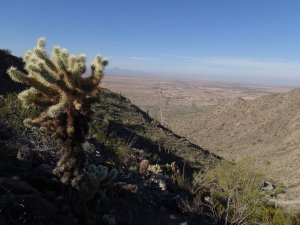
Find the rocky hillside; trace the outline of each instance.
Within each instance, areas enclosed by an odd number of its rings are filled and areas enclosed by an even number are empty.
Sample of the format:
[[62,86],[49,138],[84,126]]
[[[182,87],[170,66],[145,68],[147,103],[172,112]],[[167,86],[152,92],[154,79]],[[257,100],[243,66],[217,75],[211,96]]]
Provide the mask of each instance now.
[[[254,224],[274,224],[298,225],[298,218],[285,212],[270,201],[271,196],[276,196],[276,189],[270,184],[272,188],[268,190],[262,188],[264,177],[249,170],[245,166],[229,163],[212,153],[175,134],[145,113],[123,96],[105,89],[101,89],[100,103],[93,105],[93,116],[89,124],[89,133],[82,145],[90,167],[102,172],[98,175],[106,186],[97,186],[94,182],[88,183],[93,191],[63,184],[52,172],[60,156],[58,147],[53,136],[48,136],[38,127],[24,127],[23,118],[34,117],[39,113],[39,108],[24,109],[18,100],[16,94],[0,95],[0,224],[7,225],[13,224],[48,225],[94,225],[98,224],[109,225],[154,225],[179,225],[183,224],[195,225]],[[0,83],[0,87],[15,92],[14,83],[7,79],[8,83]],[[113,181],[107,179],[107,174],[116,169],[118,172]],[[92,177],[93,173],[85,175]]]
[[[90,136],[84,146],[89,158],[89,163],[117,168],[119,174],[113,185],[107,192],[96,211],[91,214],[91,220],[101,221],[105,224],[113,224],[102,218],[92,218],[96,214],[112,216],[118,224],[180,224],[186,222],[187,224],[210,224],[209,217],[205,216],[194,215],[190,212],[183,212],[182,203],[192,197],[189,188],[193,171],[199,170],[204,164],[215,165],[220,158],[178,136],[155,121],[123,97],[103,89],[101,103],[94,107],[95,113],[91,126]],[[0,122],[1,126],[0,135],[0,210],[0,224],[84,224],[77,221],[77,216],[73,214],[68,202],[64,197],[60,184],[52,173],[58,157],[58,150],[54,140],[43,136],[40,130],[25,128],[22,123],[23,116],[34,115],[34,111],[23,110],[13,94],[0,100]],[[193,222],[191,218],[198,218],[197,223]],[[95,206],[91,205],[93,212]]]
[[[90,125],[90,134],[83,146],[88,156],[88,163],[98,165],[104,165],[118,170],[118,175],[111,187],[100,195],[96,195],[88,204],[85,217],[89,220],[81,221],[81,215],[76,214],[76,207],[65,193],[66,189],[52,173],[59,156],[55,140],[44,135],[41,129],[23,127],[23,119],[27,117],[33,117],[38,109],[23,109],[15,94],[0,95],[0,224],[6,225],[11,224],[63,224],[67,225],[84,224],[137,224],[210,224],[211,219],[205,211],[195,213],[191,211],[184,210],[183,203],[194,198],[190,190],[193,172],[207,166],[212,167],[220,161],[219,157],[175,134],[158,123],[124,97],[103,88],[100,104],[94,105],[94,115]],[[4,51],[5,60],[0,63],[0,68],[3,72],[8,68],[9,64],[18,66],[21,60]],[[5,90],[5,94],[12,92],[18,92],[22,87],[17,88],[12,81],[3,76],[4,82],[0,83],[1,90]]]
[[256,167],[261,167],[265,173],[275,179],[279,180],[289,187],[290,191],[295,192],[293,198],[300,196],[299,182],[300,172],[299,168],[300,164],[299,158],[300,154],[299,148],[300,144],[300,89],[295,89],[286,93],[268,95],[249,101],[238,98],[212,108],[198,117],[189,118],[187,125],[193,124],[189,132],[185,134],[194,142],[219,154],[230,160],[239,160],[245,158],[252,158],[255,162]]

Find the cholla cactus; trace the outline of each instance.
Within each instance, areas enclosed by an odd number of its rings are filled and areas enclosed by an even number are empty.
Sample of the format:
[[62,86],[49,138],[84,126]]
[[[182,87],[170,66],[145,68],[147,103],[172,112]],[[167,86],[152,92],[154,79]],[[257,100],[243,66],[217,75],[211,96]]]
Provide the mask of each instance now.
[[81,145],[88,131],[88,124],[91,114],[91,104],[99,101],[100,90],[99,85],[103,76],[105,66],[109,63],[104,59],[99,56],[96,56],[91,66],[92,72],[91,76],[85,77],[81,76],[86,72],[86,57],[82,54],[78,56],[71,55],[67,50],[59,47],[54,47],[49,57],[45,49],[45,38],[39,38],[37,45],[33,50],[27,52],[24,57],[25,65],[28,75],[25,74],[12,67],[7,71],[11,79],[17,82],[32,86],[18,95],[24,107],[37,107],[43,110],[37,118],[31,119],[27,119],[23,122],[28,125],[35,125],[45,127],[48,133],[56,135],[58,142],[61,147],[61,157],[54,172],[61,177],[62,182],[68,184],[76,184],[81,178],[83,174],[86,160],[84,152]]
[[116,177],[117,173],[117,170],[113,168],[109,171],[107,167],[105,166],[99,165],[97,166],[93,164],[88,166],[87,170],[87,174],[85,178],[81,184],[81,190],[85,199],[85,201],[87,201],[93,197],[96,193],[104,190],[111,184],[112,180]]
[[149,165],[147,170],[153,173],[157,174],[161,174],[162,173],[162,169],[160,165],[158,164],[154,164],[156,165]]

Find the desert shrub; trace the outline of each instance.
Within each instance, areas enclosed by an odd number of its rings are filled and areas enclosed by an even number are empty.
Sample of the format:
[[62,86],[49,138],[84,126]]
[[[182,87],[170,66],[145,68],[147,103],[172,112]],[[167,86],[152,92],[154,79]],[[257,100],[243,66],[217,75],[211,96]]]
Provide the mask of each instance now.
[[24,131],[25,128],[23,124],[23,120],[28,117],[33,117],[37,115],[38,114],[38,110],[33,108],[27,109],[23,107],[21,103],[18,99],[16,94],[9,94],[6,96],[0,96],[0,121],[1,127],[2,129],[7,128],[11,129],[11,131],[15,134]]
[[247,224],[280,225],[290,225],[291,221],[290,216],[284,212],[281,208],[276,208],[274,204],[270,204],[260,189],[262,183],[264,179],[262,175],[250,169],[246,166],[241,164],[235,165],[223,161],[213,169],[196,175],[193,182],[193,187],[196,194],[201,196],[205,195],[210,196],[201,202],[208,209],[208,213],[214,218],[216,224],[221,221],[225,224]]
[[149,165],[148,167],[148,171],[149,171],[155,174],[161,174],[163,172],[161,166],[158,164],[154,164],[156,165]]
[[126,162],[133,154],[133,147],[137,139],[134,135],[131,135],[127,138],[121,137],[117,135],[115,131],[109,131],[108,127],[111,120],[114,120],[107,115],[105,115],[100,122],[98,119],[92,119],[89,134],[90,137],[95,139],[96,142],[102,144],[108,148],[112,150],[110,156],[121,162]]
[[293,225],[292,219],[292,215],[290,215],[286,212],[285,212],[280,208],[270,207],[266,207],[264,206],[259,208],[260,210],[260,212],[258,214],[262,221],[262,224],[265,225]]
[[24,108],[18,98],[16,94],[9,94],[6,96],[0,96],[0,141],[1,145],[0,149],[9,148],[11,152],[16,154],[17,151],[20,146],[27,145],[31,145],[31,150],[35,152],[41,159],[48,160],[49,164],[53,164],[57,160],[57,156],[58,148],[56,143],[54,137],[44,135],[43,128],[29,127],[24,126],[23,121],[26,118],[30,117],[34,117],[39,114],[39,109],[28,108]]
[[282,184],[280,183],[281,184],[277,184],[275,188],[271,194],[271,195],[276,197],[277,196],[280,194],[286,193],[285,192],[286,187]]
[[300,223],[300,212],[296,213],[295,214],[291,216],[291,224],[294,225],[299,225]]

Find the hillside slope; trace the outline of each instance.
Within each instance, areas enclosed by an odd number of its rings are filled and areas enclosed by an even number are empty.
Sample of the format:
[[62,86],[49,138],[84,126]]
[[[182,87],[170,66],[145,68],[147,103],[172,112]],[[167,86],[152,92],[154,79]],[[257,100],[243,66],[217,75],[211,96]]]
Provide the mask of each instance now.
[[[211,224],[211,219],[205,211],[197,212],[185,212],[182,205],[186,201],[192,201],[193,196],[189,189],[191,184],[192,173],[206,165],[213,167],[221,158],[175,134],[158,123],[123,96],[102,88],[100,103],[93,106],[94,113],[90,126],[90,134],[83,146],[88,157],[88,164],[102,165],[118,169],[118,176],[105,194],[96,194],[86,207],[88,215],[89,224],[115,224],[110,221],[111,216],[119,224],[130,225],[149,224]],[[27,117],[35,117],[37,109],[23,109],[15,94],[4,96],[0,95],[0,220],[0,224],[66,224],[70,225],[81,224],[88,224],[80,222],[80,215],[76,214],[76,204],[66,197],[65,188],[52,173],[58,158],[58,148],[53,137],[46,137],[41,129],[24,127],[23,120]],[[19,91],[11,80],[6,79],[7,82],[0,83],[0,87],[6,90],[5,94]],[[19,59],[5,52],[6,56],[10,58],[11,65],[18,63]],[[10,64],[0,62],[0,68],[3,72]],[[147,160],[149,166],[141,170],[140,163]],[[149,170],[152,165],[153,171]]]
[[[178,136],[155,121],[124,97],[106,90],[102,90],[101,103],[94,106],[94,116],[91,123],[90,136],[84,146],[88,156],[90,164],[101,165],[117,168],[119,174],[112,187],[108,190],[101,204],[96,210],[92,207],[89,213],[102,215],[109,214],[113,209],[113,216],[118,224],[175,224],[210,224],[208,217],[203,214],[197,215],[187,212],[183,212],[182,203],[192,197],[187,186],[191,179],[192,172],[200,168],[205,164],[212,166],[219,162],[220,158]],[[69,224],[75,225],[75,216],[70,213],[68,202],[62,202],[62,190],[58,181],[52,173],[58,157],[58,150],[53,138],[46,138],[40,130],[24,128],[22,120],[29,115],[34,115],[34,111],[23,110],[15,95],[10,95],[6,98],[0,98],[0,198],[0,224],[47,224]],[[178,167],[180,174],[178,182],[172,178],[172,173],[168,172],[159,175],[149,172],[140,172],[139,166],[142,160],[149,160],[149,165],[168,171],[168,166],[174,162]],[[67,210],[60,212],[62,203]],[[197,218],[197,222],[193,222],[192,217]],[[13,194],[7,197],[8,191]],[[23,200],[22,207],[18,204]],[[30,157],[27,156],[30,149]],[[41,213],[40,208],[44,209]]]
[[[92,109],[94,113],[89,124],[89,132],[82,146],[87,157],[87,164],[95,168],[101,168],[103,173],[116,169],[118,173],[114,180],[104,187],[98,187],[90,192],[80,186],[76,188],[62,184],[58,178],[52,172],[60,157],[59,150],[54,137],[45,135],[43,129],[36,127],[25,127],[23,123],[24,118],[35,117],[39,112],[40,108],[24,109],[15,94],[0,97],[0,224],[39,224],[92,225],[96,224],[113,225],[118,224],[122,225],[159,224],[177,225],[181,224],[198,225],[224,224],[230,212],[239,212],[231,215],[227,224],[237,224],[231,221],[245,221],[244,215],[256,211],[248,220],[250,225],[254,221],[262,223],[270,219],[264,212],[269,212],[271,216],[276,213],[276,221],[287,221],[288,225],[299,224],[293,222],[295,217],[284,212],[273,203],[269,202],[272,192],[265,191],[260,188],[264,178],[241,165],[226,162],[216,155],[192,143],[186,139],[177,135],[131,103],[127,98],[106,89],[101,89],[100,102],[94,105]],[[16,91],[12,82],[8,82],[5,87],[12,92]],[[234,201],[229,200],[233,190],[236,196]],[[96,182],[88,183],[93,188]],[[252,201],[247,198],[250,193]],[[239,189],[234,188],[238,185]]]
[[185,163],[194,168],[202,168],[203,163],[207,163],[219,161],[220,157],[190,142],[184,138],[177,135],[154,120],[146,113],[141,110],[136,106],[130,103],[130,101],[121,95],[112,92],[108,90],[103,89],[101,99],[101,103],[95,106],[95,112],[94,119],[97,123],[93,122],[94,127],[96,125],[98,131],[103,130],[107,136],[113,135],[118,138],[122,138],[126,143],[131,142],[132,147],[148,151],[152,154],[157,155],[161,158],[170,158],[174,157],[179,159],[178,164]]
[[255,167],[259,166],[269,176],[282,182],[289,187],[291,191],[296,193],[296,198],[300,193],[299,185],[300,169],[299,171],[300,163],[299,159],[300,155],[299,147],[300,145],[300,89],[295,89],[286,93],[268,95],[249,101],[238,98],[212,108],[198,117],[189,118],[187,125],[191,124],[195,125],[189,132],[184,134],[191,140],[200,145],[205,147],[230,160],[239,160],[245,158],[250,158],[255,159]]

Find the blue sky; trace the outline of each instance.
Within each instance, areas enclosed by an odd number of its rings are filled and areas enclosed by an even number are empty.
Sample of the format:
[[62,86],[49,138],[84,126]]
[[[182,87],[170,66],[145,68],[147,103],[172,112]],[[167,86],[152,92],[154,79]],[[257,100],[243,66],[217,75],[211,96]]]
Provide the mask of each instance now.
[[171,0],[85,0],[56,0],[46,1],[28,0],[24,1],[10,0],[0,0],[1,5],[0,22],[0,48],[11,49],[14,54],[21,56],[27,50],[33,47],[37,38],[41,36],[46,37],[49,50],[56,44],[66,48],[73,54],[85,53],[90,60],[98,53],[109,58],[110,62],[109,68],[116,67],[163,75],[203,79],[215,79],[300,85],[300,1],[278,0]]

